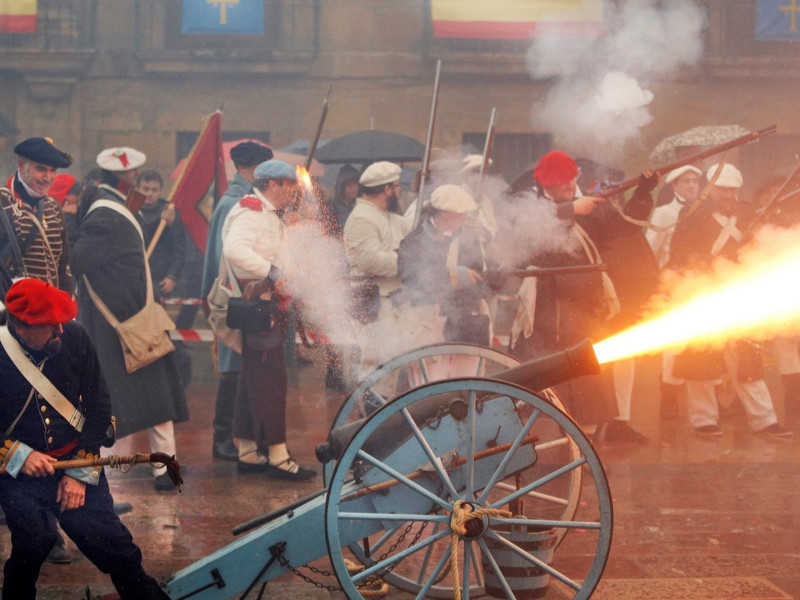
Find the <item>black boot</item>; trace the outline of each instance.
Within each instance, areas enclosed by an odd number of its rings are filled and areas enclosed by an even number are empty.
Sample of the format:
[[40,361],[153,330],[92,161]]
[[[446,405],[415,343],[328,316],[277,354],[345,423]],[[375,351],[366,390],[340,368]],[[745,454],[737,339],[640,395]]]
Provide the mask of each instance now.
[[661,382],[660,407],[660,414],[662,418],[673,419],[678,417],[678,393],[682,386]]
[[169,600],[169,597],[162,589],[154,579],[145,573],[141,565],[136,565],[121,570],[109,573],[115,588],[120,596],[121,600]]
[[239,376],[239,372],[221,372],[215,407],[214,428],[213,457],[222,460],[234,461],[238,459],[238,451],[233,442],[233,423],[236,393]]

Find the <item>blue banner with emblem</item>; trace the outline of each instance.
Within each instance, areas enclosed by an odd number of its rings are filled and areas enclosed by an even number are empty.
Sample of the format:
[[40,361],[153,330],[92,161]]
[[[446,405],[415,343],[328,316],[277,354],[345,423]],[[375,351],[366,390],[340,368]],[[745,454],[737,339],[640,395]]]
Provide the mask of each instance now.
[[182,34],[232,34],[236,35],[259,34],[264,34],[264,0],[182,0]]
[[793,41],[800,40],[800,0],[757,0],[756,11],[756,39],[762,41]]

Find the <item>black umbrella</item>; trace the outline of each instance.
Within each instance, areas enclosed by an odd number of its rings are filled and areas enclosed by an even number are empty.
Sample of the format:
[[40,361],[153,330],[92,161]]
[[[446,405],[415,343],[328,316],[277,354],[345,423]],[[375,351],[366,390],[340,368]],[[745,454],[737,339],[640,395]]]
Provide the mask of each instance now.
[[415,139],[401,134],[374,130],[368,130],[351,134],[331,140],[316,151],[315,158],[323,163],[370,163],[376,161],[385,160],[397,162],[416,161],[423,160],[424,146]]

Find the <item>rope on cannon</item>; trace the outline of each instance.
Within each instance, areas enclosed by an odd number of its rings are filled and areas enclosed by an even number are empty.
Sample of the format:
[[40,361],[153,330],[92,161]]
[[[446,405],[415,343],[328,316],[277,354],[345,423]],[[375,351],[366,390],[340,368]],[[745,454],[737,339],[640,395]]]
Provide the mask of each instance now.
[[451,513],[450,526],[452,532],[450,546],[450,565],[453,576],[453,582],[454,596],[455,600],[462,600],[458,562],[458,544],[461,537],[467,534],[467,529],[466,524],[469,520],[482,518],[484,516],[494,516],[510,518],[513,514],[509,511],[500,509],[482,508],[474,510],[468,502],[461,500],[457,500]]

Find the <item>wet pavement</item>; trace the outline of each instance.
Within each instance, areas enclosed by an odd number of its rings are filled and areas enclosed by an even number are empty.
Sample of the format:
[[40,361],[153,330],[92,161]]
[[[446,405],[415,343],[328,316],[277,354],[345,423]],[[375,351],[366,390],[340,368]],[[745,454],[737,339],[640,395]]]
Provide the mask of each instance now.
[[[755,600],[800,598],[800,441],[775,443],[748,433],[744,417],[734,404],[720,424],[726,435],[712,441],[692,435],[683,415],[677,420],[662,420],[658,414],[658,359],[646,358],[639,361],[632,424],[651,439],[647,446],[598,445],[596,449],[606,469],[613,499],[614,523],[611,553],[604,575],[593,597],[602,600],[721,600],[742,599]],[[107,471],[116,502],[131,502],[134,511],[121,517],[144,552],[146,570],[162,579],[234,540],[231,528],[321,489],[321,477],[299,484],[276,481],[260,475],[237,475],[235,464],[211,459],[211,425],[216,387],[208,344],[194,344],[191,349],[194,378],[187,391],[192,421],[177,426],[178,451],[186,482],[182,493],[154,491],[150,469],[142,465],[125,474]],[[324,439],[343,396],[325,391],[321,365],[290,370],[289,415],[289,445],[295,457],[306,466],[315,465],[314,446]],[[72,565],[44,565],[39,582],[39,598],[52,600],[84,598],[87,584],[96,596],[113,591],[106,576],[98,572],[68,541]],[[265,598],[279,599],[344,597],[317,587],[286,574],[268,586]],[[575,562],[592,559],[581,554],[580,531],[567,533],[567,542],[556,552],[573,553]],[[770,381],[782,423],[785,418],[778,380]],[[0,533],[0,553],[5,560],[10,548],[8,531]],[[800,415],[793,414],[785,422],[796,430],[800,429]],[[297,535],[316,535],[324,547],[324,532],[301,532]],[[146,438],[140,435],[138,447],[147,452]],[[391,598],[408,597],[400,592],[392,592]],[[547,597],[560,597],[556,588]]]

